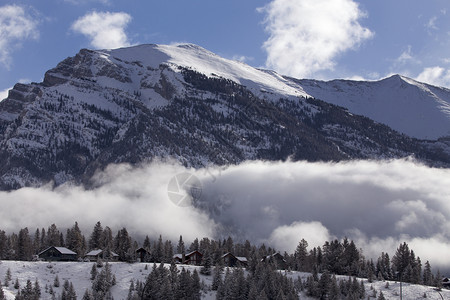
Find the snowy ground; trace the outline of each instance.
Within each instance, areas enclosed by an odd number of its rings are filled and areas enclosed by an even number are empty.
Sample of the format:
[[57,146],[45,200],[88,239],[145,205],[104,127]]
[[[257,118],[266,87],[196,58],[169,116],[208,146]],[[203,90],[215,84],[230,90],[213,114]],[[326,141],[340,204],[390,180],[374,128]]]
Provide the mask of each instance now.
[[[57,274],[61,285],[59,288],[53,288],[57,295],[61,294],[63,282],[68,279],[75,287],[78,299],[81,299],[86,289],[91,287],[90,274],[92,263],[84,262],[34,262],[12,261],[0,261],[0,279],[3,284],[8,267],[11,270],[12,280],[8,287],[3,287],[7,299],[14,299],[15,295],[17,291],[14,287],[14,281],[18,278],[21,288],[25,285],[28,278],[33,282],[37,279],[41,287],[42,293],[42,299],[51,299],[51,295],[45,291],[45,285],[52,286]],[[152,263],[130,263],[111,263],[112,270],[116,277],[116,285],[112,287],[111,291],[115,300],[126,299],[131,280],[138,281],[144,281],[146,277],[151,271],[152,267]],[[432,288],[418,285],[404,284],[403,285],[403,299],[424,299],[424,293],[428,299],[450,299],[450,290],[443,290],[439,293]],[[389,282],[389,287],[386,289],[386,282],[380,281],[369,283],[364,279],[366,290],[366,296],[370,296],[373,292],[370,287],[372,286],[377,292],[382,291],[386,299],[399,299],[400,291],[398,282]],[[286,272],[288,277],[295,279],[299,276],[304,279],[309,275],[308,273],[292,272]],[[211,291],[203,295],[203,299],[215,299],[215,293]],[[200,276],[207,286],[211,284],[212,276]],[[178,265],[180,269],[183,267],[192,271],[200,267]],[[302,295],[301,299],[309,299]],[[145,268],[146,264],[148,267],[147,271]],[[341,275],[340,278],[346,278]]]

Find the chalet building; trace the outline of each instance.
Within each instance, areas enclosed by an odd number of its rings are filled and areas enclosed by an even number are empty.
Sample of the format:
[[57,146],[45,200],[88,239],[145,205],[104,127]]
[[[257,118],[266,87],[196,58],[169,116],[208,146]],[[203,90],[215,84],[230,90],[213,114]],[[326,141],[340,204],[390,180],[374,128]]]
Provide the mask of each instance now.
[[39,253],[38,256],[41,259],[48,261],[76,261],[77,259],[77,253],[74,252],[64,247],[59,247],[51,246]]
[[105,251],[101,249],[97,249],[89,252],[85,255],[85,259],[89,260],[90,261],[96,261],[99,259],[101,259],[107,261],[118,261],[119,257],[120,256],[112,251]]
[[446,277],[445,276],[442,280],[442,287],[445,288],[450,289],[450,278]]
[[196,250],[189,253],[182,255],[184,254],[175,254],[173,257],[173,258],[176,264],[177,263],[192,265],[201,265],[203,254],[202,254],[198,251]]
[[142,247],[136,250],[136,251],[139,263],[140,262],[144,262],[148,260],[146,258],[150,255],[150,251]]
[[228,252],[222,256],[222,259],[224,263],[224,266],[231,267],[247,267],[248,262],[246,257],[238,257],[233,255],[232,253]]
[[287,264],[286,265],[286,261],[284,258],[279,252],[264,257],[260,260],[263,262],[273,263],[276,267],[278,269],[285,269]]

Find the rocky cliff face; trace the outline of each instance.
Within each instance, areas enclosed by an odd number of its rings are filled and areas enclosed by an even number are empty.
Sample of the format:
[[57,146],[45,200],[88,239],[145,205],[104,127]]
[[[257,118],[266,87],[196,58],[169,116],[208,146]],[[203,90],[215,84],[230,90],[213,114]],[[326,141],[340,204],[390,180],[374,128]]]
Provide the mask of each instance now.
[[432,165],[449,166],[450,156],[445,150],[448,144],[445,140],[424,142],[399,133],[386,126],[361,116],[354,115],[343,108],[309,97],[301,87],[273,72],[264,72],[239,63],[223,59],[197,46],[190,45],[170,46],[143,45],[135,47],[108,51],[81,50],[75,57],[68,58],[46,73],[43,83],[17,84],[10,92],[8,98],[0,103],[0,188],[6,190],[29,186],[39,186],[50,181],[59,184],[70,181],[89,185],[89,179],[95,172],[111,163],[125,162],[135,164],[157,159],[174,159],[187,166],[199,167],[211,164],[222,165],[257,159],[282,160],[337,161],[347,159],[382,159],[403,157],[412,155]]

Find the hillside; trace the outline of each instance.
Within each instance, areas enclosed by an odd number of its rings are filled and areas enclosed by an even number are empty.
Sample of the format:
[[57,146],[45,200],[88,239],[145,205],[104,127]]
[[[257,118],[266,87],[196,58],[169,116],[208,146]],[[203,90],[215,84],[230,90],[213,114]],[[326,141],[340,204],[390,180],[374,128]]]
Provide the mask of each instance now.
[[[159,45],[143,45],[113,50],[81,50],[75,57],[69,57],[47,72],[42,83],[18,84],[9,92],[8,98],[0,103],[0,189],[9,190],[27,186],[40,186],[52,181],[57,185],[70,181],[89,186],[91,176],[99,169],[104,169],[108,164],[126,162],[134,165],[158,159],[167,160],[173,159],[189,167],[237,164],[247,160],[280,160],[337,161],[355,159],[388,159],[412,156],[428,164],[441,167],[450,165],[449,141],[442,139],[438,141],[424,141],[408,136],[369,118],[352,113],[344,108],[316,99],[336,94],[324,86],[319,89],[323,93],[314,95],[302,81],[285,78],[271,71],[262,71],[241,63],[222,58],[198,46],[184,44],[171,46]],[[389,90],[389,81],[378,83],[387,94]],[[431,113],[427,118],[446,123]],[[445,96],[448,90],[435,88]],[[403,97],[410,97],[409,87]],[[385,114],[389,113],[389,107],[385,107]],[[361,96],[371,92],[367,89]]]
[[[45,286],[51,287],[55,292],[57,297],[62,294],[63,286],[63,282],[67,280],[73,283],[78,300],[82,298],[87,288],[91,288],[90,272],[92,267],[92,263],[84,262],[34,262],[12,261],[2,261],[0,264],[0,273],[2,280],[8,268],[10,269],[13,281],[17,278],[21,287],[25,286],[27,280],[30,279],[34,285],[36,279],[38,280],[42,291],[41,299],[52,299],[52,295],[45,291]],[[111,263],[112,271],[116,278],[116,285],[111,288],[111,292],[113,297],[118,300],[127,299],[129,289],[131,281],[144,281],[152,269],[152,264],[138,263],[131,264],[127,263]],[[441,300],[441,295],[446,299],[450,299],[450,291],[444,289],[439,293],[431,287],[402,283],[403,298],[408,300],[419,299],[423,299],[425,294],[427,299],[432,299]],[[386,299],[399,299],[399,282],[390,281],[375,281],[370,284],[367,279],[363,279],[367,297],[373,294],[371,287],[378,293],[382,291]],[[281,271],[281,273],[286,274],[288,278],[295,280],[300,278],[304,281],[312,274],[291,271],[289,272]],[[10,300],[14,299],[17,291],[13,286],[13,282],[7,287],[3,287],[7,299]],[[207,291],[202,293],[202,299],[215,299],[216,291]],[[200,279],[206,284],[207,288],[211,286],[212,280],[212,276],[208,276],[200,275]],[[182,265],[178,265],[178,269],[186,268],[192,272],[195,268],[199,271],[200,267]],[[54,280],[57,275],[61,285],[57,288],[53,286]],[[301,299],[312,299],[303,294]],[[349,279],[344,276],[339,276],[338,279]],[[386,289],[386,282],[390,283]]]

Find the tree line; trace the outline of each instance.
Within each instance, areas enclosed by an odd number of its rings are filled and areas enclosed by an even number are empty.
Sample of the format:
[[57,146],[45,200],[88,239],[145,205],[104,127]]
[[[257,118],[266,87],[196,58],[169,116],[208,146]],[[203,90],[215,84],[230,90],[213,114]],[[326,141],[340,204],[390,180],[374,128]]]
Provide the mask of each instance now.
[[[113,235],[113,230],[97,221],[87,239],[82,233],[77,222],[64,233],[54,224],[50,225],[47,229],[36,229],[34,235],[30,234],[28,228],[23,228],[17,233],[8,234],[0,229],[0,260],[32,260],[38,253],[51,246],[63,246],[77,253],[81,260],[89,250],[102,249],[105,253],[114,252],[119,255],[119,260],[132,262],[137,260],[136,251],[140,246],[148,251],[143,261],[171,264],[175,253],[179,254],[197,250],[203,254],[203,264],[214,266],[223,264],[223,255],[229,252],[235,256],[246,257],[248,262],[247,269],[254,273],[258,264],[263,258],[277,253],[276,249],[264,244],[256,246],[247,240],[243,242],[235,242],[232,237],[217,240],[208,238],[196,239],[186,244],[181,235],[175,246],[171,240],[163,240],[161,235],[152,241],[147,235],[141,245],[130,235],[125,227],[120,229]],[[301,239],[294,253],[281,253],[283,261],[274,261],[278,268],[314,273],[328,272],[332,274],[353,276],[373,280],[399,280],[412,283],[430,285],[439,285],[441,278],[440,273],[434,274],[428,260],[423,265],[421,260],[406,243],[400,244],[393,256],[384,252],[375,260],[366,258],[352,240],[345,238],[341,240],[326,241],[323,245],[309,249],[307,240]]]

